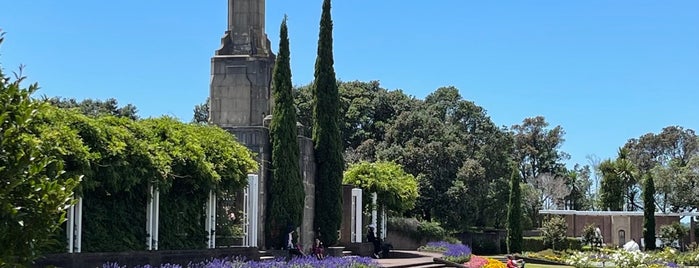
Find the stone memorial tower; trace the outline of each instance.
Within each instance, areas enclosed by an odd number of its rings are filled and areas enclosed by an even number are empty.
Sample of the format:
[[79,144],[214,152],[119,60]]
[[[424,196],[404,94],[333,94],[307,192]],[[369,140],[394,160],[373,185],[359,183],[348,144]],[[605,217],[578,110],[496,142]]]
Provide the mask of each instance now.
[[[270,48],[270,42],[265,32],[265,0],[228,0],[228,24],[227,29],[221,41],[221,45],[211,60],[210,108],[209,121],[236,136],[237,140],[254,152],[260,165],[258,176],[259,201],[257,223],[257,245],[261,248],[265,247],[264,234],[265,212],[267,200],[266,183],[271,175],[271,148],[269,138],[269,125],[271,118],[273,103],[271,87],[271,81],[275,58]],[[310,247],[313,237],[313,223],[315,166],[312,141],[307,137],[301,136],[303,132],[299,131],[300,166],[306,195],[303,222],[301,229],[301,242],[305,248]]]

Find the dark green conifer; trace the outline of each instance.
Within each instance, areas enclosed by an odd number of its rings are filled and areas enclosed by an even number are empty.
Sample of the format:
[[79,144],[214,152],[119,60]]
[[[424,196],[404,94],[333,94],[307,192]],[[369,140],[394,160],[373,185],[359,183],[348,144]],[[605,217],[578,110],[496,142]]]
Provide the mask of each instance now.
[[266,223],[268,244],[274,247],[280,247],[285,245],[286,234],[288,227],[297,227],[301,225],[303,214],[305,193],[299,166],[299,150],[296,125],[297,119],[292,92],[292,84],[290,64],[290,53],[286,15],[281,24],[279,49],[274,68],[272,86],[275,103],[272,114],[272,120],[270,126],[270,138],[272,146],[272,176],[269,186],[267,217]]
[[511,176],[510,185],[510,192],[507,219],[507,243],[508,253],[518,253],[522,251],[522,244],[523,240],[521,218],[522,218],[521,205],[521,198],[520,181],[517,170],[514,170]]
[[334,67],[333,50],[332,45],[333,41],[332,37],[331,0],[324,0],[320,25],[317,56],[315,68],[315,78],[313,86],[313,129],[312,138],[314,142],[316,163],[316,201],[314,223],[315,227],[321,234],[323,242],[327,245],[332,245],[336,244],[342,216],[341,205],[342,200],[341,185],[344,166],[342,154],[343,150],[340,129],[340,118],[339,110],[340,102]]
[[645,250],[654,250],[656,245],[655,220],[655,191],[654,182],[652,176],[647,175],[645,179],[643,191],[644,213],[643,237],[645,246]]

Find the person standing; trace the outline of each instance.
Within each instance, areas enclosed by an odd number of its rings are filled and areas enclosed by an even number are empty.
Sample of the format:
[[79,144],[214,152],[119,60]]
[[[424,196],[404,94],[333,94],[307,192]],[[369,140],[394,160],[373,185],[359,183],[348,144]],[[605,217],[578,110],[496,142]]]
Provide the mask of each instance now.
[[369,225],[367,233],[367,240],[372,243],[374,248],[373,257],[376,258],[380,258],[379,253],[381,250],[381,246],[380,239],[376,237],[375,231],[375,227],[372,223],[372,225]]

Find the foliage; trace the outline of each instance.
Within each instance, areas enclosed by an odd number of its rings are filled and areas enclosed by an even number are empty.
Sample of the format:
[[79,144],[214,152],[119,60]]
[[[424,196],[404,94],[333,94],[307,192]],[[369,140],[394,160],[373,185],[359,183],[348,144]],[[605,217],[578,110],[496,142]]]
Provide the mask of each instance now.
[[507,253],[522,252],[522,226],[521,221],[522,217],[521,206],[521,197],[520,184],[521,180],[518,175],[516,170],[512,172],[510,183],[510,195],[508,207],[507,222]]
[[313,129],[312,138],[314,142],[316,163],[316,202],[314,222],[315,229],[322,232],[325,245],[334,245],[338,239],[338,231],[340,227],[342,213],[341,206],[341,193],[342,173],[344,169],[342,142],[340,130],[339,96],[333,64],[334,64],[332,42],[331,0],[324,0],[321,18],[318,45],[318,51],[315,68],[315,79],[313,85]]
[[294,228],[301,225],[303,215],[305,196],[304,188],[299,166],[299,149],[297,137],[296,114],[292,93],[292,87],[288,31],[285,17],[280,26],[280,39],[279,50],[273,72],[272,85],[275,104],[272,114],[272,120],[270,126],[270,138],[272,146],[272,176],[268,183],[269,194],[268,203],[266,227],[268,246],[279,248],[285,245],[286,229],[288,225]]
[[555,250],[558,249],[562,249],[562,247],[566,237],[567,224],[564,218],[559,216],[551,216],[548,220],[544,221],[542,228],[542,234],[546,245],[549,246]]
[[446,241],[450,243],[458,243],[458,239],[451,237],[447,231],[437,222],[427,222],[425,221],[421,222],[414,218],[388,217],[387,226],[389,230],[396,231],[408,236],[418,241]]
[[660,228],[660,238],[662,242],[664,247],[669,247],[678,246],[680,245],[675,245],[675,241],[677,241],[684,237],[689,233],[688,228],[684,226],[678,222],[674,222],[669,225],[662,225]]
[[600,163],[599,168],[603,176],[600,191],[601,202],[603,210],[619,211],[623,210],[624,196],[622,179],[618,175],[615,161],[606,160]]
[[[27,88],[22,88],[21,84],[24,78],[19,72],[14,80],[4,75],[0,67],[0,183],[4,186],[0,187],[0,246],[0,266],[23,266],[29,264],[53,243],[53,235],[65,220],[67,207],[72,204],[73,190],[79,182],[79,176],[63,172],[65,163],[61,157],[72,153],[70,146],[78,142],[75,137],[69,136],[70,132],[63,132],[63,128],[57,127],[41,126],[40,114],[49,108],[45,103],[30,99],[31,95],[38,90],[38,84],[32,84]],[[3,36],[0,32],[0,44]]]
[[585,226],[582,231],[582,242],[583,244],[593,246],[596,238],[595,230],[596,226],[592,223],[586,225]]
[[92,117],[96,117],[102,115],[111,115],[119,117],[125,117],[134,120],[138,120],[137,109],[132,103],[122,107],[118,107],[118,102],[115,98],[110,98],[104,101],[100,100],[86,99],[79,101],[73,98],[66,98],[54,97],[45,99],[49,103],[54,106],[65,109],[74,109],[81,113]]
[[655,250],[656,241],[655,226],[656,228],[655,217],[655,188],[652,176],[645,176],[643,192],[644,210],[643,235],[643,241],[646,246],[645,250]]
[[649,172],[653,173],[657,192],[657,201],[661,212],[669,212],[692,211],[699,205],[699,199],[693,190],[695,185],[699,183],[699,160],[691,160],[699,157],[699,139],[694,130],[676,126],[669,126],[662,129],[660,133],[651,133],[645,134],[638,138],[631,139],[623,146],[628,153],[628,158],[635,168],[644,174]]
[[564,169],[563,162],[571,157],[567,154],[559,150],[565,140],[564,139],[565,132],[560,125],[550,129],[546,129],[549,125],[543,116],[538,116],[531,118],[525,118],[521,125],[513,125],[512,129],[514,133],[515,147],[515,160],[518,161],[518,169],[524,182],[529,182],[543,173],[550,173],[558,176]]
[[210,98],[208,96],[206,100],[206,101],[200,104],[195,105],[194,109],[193,110],[193,117],[192,122],[195,123],[208,123],[209,121]]
[[565,196],[566,209],[581,210],[591,210],[593,206],[593,202],[592,181],[590,177],[592,173],[590,166],[586,165],[582,166],[575,164],[572,170],[568,170],[568,172],[565,176],[566,180],[566,185],[569,190],[569,195]]
[[420,223],[417,228],[418,233],[421,238],[428,239],[438,240],[447,239],[449,236],[448,232],[437,222],[429,222],[425,221]]
[[[564,141],[565,132],[560,125],[549,129],[549,124],[542,115],[537,117],[525,118],[520,125],[514,125],[511,127],[514,140],[514,150],[513,157],[523,182],[531,184],[534,188],[540,199],[535,202],[525,202],[525,214],[528,218],[527,220],[533,224],[538,226],[538,212],[546,202],[545,198],[551,196],[550,193],[557,193],[555,198],[568,196],[569,192],[560,193],[553,188],[560,189],[561,183],[561,179],[566,172],[564,162],[571,157],[560,149]],[[542,183],[538,183],[536,179],[544,179],[544,177],[553,184]]]
[[205,247],[205,237],[203,209],[209,190],[224,191],[235,191],[245,186],[248,173],[254,171],[257,166],[249,150],[235,141],[234,137],[219,127],[182,123],[170,118],[149,119],[136,121],[127,118],[104,115],[92,118],[79,114],[75,110],[47,109],[42,118],[47,127],[63,127],[82,142],[77,144],[85,148],[85,154],[73,154],[65,156],[67,174],[85,174],[78,192],[83,198],[83,252],[136,250],[145,248],[146,205],[149,197],[148,184],[154,185],[160,192],[160,249],[200,248]]
[[365,193],[363,202],[367,207],[371,206],[371,193],[377,193],[377,206],[384,206],[387,210],[400,213],[413,208],[418,195],[417,181],[414,176],[406,173],[400,165],[392,162],[379,161],[374,163],[364,162],[359,162],[351,165],[344,174],[343,183],[352,185],[361,188]]

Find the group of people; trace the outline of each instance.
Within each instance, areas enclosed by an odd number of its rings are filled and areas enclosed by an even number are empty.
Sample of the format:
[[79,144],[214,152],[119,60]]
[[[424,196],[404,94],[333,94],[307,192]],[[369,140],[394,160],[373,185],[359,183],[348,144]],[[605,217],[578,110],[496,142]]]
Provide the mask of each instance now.
[[[294,245],[293,235],[295,231],[292,227],[288,232],[287,238],[286,247],[289,252],[289,257],[300,256],[306,256],[303,251],[302,247],[299,245]],[[325,251],[324,246],[318,235],[315,239],[311,249],[310,254],[315,257],[319,260],[325,259]]]
[[[367,241],[373,244],[373,249],[372,258],[380,258],[388,253],[389,250],[386,245],[382,244],[381,239],[376,236],[375,230],[375,226],[373,225],[369,225],[366,237],[367,237]],[[287,235],[285,248],[289,251],[289,257],[300,256],[305,256],[303,249],[300,245],[294,243],[294,233],[296,232],[295,228],[289,227],[287,231]],[[310,251],[310,255],[311,254],[318,259],[321,260],[325,258],[325,248],[318,233],[316,238]]]

